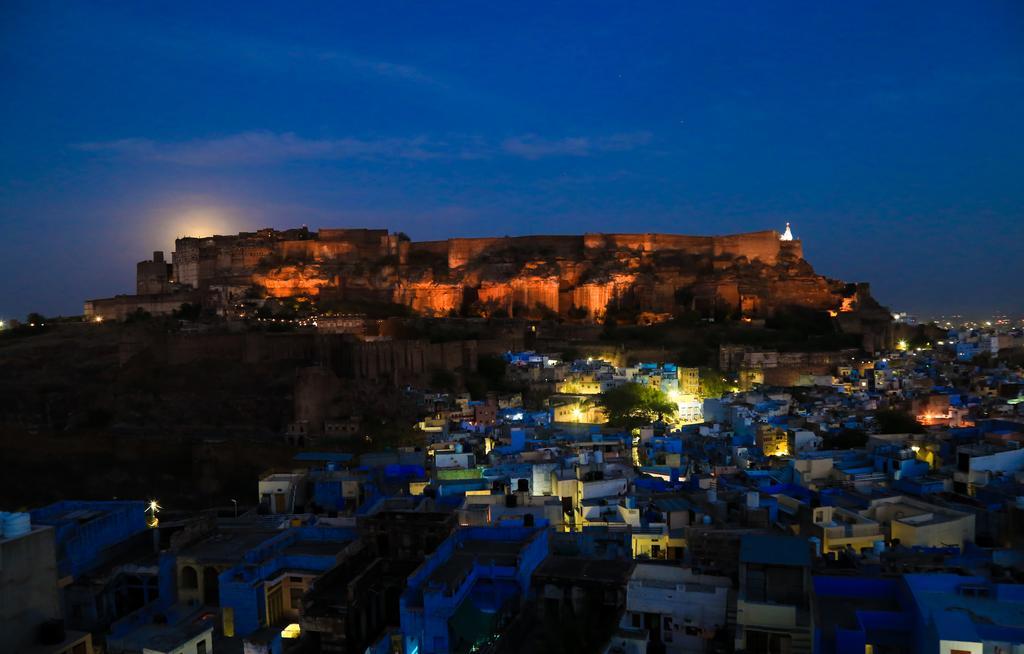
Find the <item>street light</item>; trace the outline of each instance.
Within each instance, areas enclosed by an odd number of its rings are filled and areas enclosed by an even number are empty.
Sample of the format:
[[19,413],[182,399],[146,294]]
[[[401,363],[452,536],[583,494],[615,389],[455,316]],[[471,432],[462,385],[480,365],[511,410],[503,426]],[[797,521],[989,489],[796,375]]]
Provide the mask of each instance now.
[[146,511],[150,513],[150,519],[148,523],[148,527],[154,528],[158,526],[159,522],[157,515],[162,508],[156,499],[153,499],[149,501]]
[[237,500],[233,499],[229,500],[233,503],[234,507],[234,517],[237,518],[238,516],[238,504]]

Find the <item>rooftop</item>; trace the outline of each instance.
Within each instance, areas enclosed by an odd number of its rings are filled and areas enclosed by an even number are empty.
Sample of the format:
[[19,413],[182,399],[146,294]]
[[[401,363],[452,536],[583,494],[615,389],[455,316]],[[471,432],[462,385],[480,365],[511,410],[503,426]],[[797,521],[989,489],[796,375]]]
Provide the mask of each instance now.
[[199,542],[182,549],[178,558],[193,559],[202,562],[235,562],[241,560],[245,552],[263,543],[281,532],[276,530],[260,529],[256,530],[221,531]]
[[810,566],[811,559],[809,543],[801,538],[784,536],[753,534],[742,536],[740,555],[740,561],[744,563],[752,563],[787,566]]
[[440,585],[450,592],[456,589],[472,569],[475,562],[490,563],[505,567],[516,567],[519,553],[524,545],[524,542],[494,541],[478,541],[470,540],[464,542],[449,559],[434,570],[427,580],[427,586]]
[[633,568],[633,562],[616,559],[607,560],[602,559],[557,555],[553,554],[548,556],[535,572],[534,576],[552,579],[569,579],[575,581],[591,581],[600,583],[619,584],[625,583],[628,579]]

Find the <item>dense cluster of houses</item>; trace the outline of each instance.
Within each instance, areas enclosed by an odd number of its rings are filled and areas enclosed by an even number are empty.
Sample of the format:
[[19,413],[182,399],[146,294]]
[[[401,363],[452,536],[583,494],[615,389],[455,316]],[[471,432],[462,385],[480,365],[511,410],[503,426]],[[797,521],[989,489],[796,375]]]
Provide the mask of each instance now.
[[[87,654],[163,654],[343,652],[430,654],[449,652],[591,651],[619,654],[654,652],[923,652],[1020,653],[1024,649],[1024,382],[1018,369],[974,366],[960,355],[964,340],[954,337],[948,343],[845,363],[794,387],[753,385],[701,402],[698,371],[666,363],[619,367],[594,359],[566,362],[537,353],[509,353],[509,377],[555,387],[547,410],[527,410],[519,393],[475,401],[466,396],[422,391],[424,446],[364,454],[305,451],[289,467],[253,480],[253,497],[239,505],[197,513],[177,512],[142,501],[67,501],[33,511],[27,519],[4,516],[0,585],[8,611],[2,627],[12,651]],[[652,385],[674,400],[685,417],[626,431],[606,425],[595,397],[625,383]],[[884,415],[906,411],[924,428],[889,431]]]

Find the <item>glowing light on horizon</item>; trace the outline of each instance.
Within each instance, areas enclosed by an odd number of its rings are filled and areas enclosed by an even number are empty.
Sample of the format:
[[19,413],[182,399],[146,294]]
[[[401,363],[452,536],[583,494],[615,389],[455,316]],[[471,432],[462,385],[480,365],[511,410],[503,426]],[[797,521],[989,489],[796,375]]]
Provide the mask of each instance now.
[[[212,198],[200,197],[192,197],[168,202],[153,209],[146,220],[150,224],[144,236],[145,242],[145,250],[161,250],[171,253],[176,239],[184,237],[207,237],[217,235],[231,234],[256,228],[242,219],[240,208],[227,204],[223,204]],[[252,220],[261,220],[256,217]]]

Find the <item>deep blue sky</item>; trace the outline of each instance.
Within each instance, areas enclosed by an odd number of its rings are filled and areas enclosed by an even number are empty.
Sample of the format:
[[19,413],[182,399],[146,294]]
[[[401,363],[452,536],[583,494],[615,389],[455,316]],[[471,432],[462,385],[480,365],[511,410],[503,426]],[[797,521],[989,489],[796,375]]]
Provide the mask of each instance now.
[[170,245],[176,234],[300,225],[390,227],[422,240],[458,236],[599,231],[660,231],[707,234],[778,228],[791,220],[811,262],[822,274],[872,283],[877,297],[894,308],[919,312],[1024,311],[1024,5],[1020,2],[850,2],[538,3],[208,3],[46,3],[4,1],[0,12],[0,318],[30,312],[80,314],[82,299],[134,290],[134,262]]

